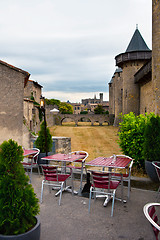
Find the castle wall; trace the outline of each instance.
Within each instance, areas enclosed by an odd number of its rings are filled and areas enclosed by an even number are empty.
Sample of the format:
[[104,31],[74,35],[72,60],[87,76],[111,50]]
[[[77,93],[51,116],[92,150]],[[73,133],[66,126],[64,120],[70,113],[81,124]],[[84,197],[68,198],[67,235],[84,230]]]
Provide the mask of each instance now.
[[123,95],[123,83],[122,72],[119,72],[115,73],[114,81],[115,87],[115,118],[114,125],[118,125],[119,123],[119,114],[122,113],[122,109]]
[[140,61],[136,60],[138,61],[131,61],[124,63],[122,67],[123,71],[123,114],[127,114],[130,112],[134,112],[137,116],[140,112],[140,92],[138,84],[135,84],[134,81],[134,74],[143,66],[146,61]]
[[158,0],[152,0],[152,72],[153,90],[153,107],[154,111],[156,114],[160,114],[160,1]]
[[142,85],[141,84],[140,91],[140,114],[145,114],[146,112],[148,113],[153,112],[153,100],[152,102],[153,94],[152,85],[152,81],[149,81],[149,82]]
[[112,77],[112,81],[113,82],[109,83],[109,114],[115,114],[115,101],[114,88],[115,84],[114,83],[114,77]]

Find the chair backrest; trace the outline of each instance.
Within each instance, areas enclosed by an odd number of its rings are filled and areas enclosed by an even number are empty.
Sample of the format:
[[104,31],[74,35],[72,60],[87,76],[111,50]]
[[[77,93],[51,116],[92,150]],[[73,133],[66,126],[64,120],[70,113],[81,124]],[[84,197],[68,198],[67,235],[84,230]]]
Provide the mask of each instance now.
[[54,179],[52,178],[58,179],[58,175],[57,166],[46,166],[42,165],[42,169],[45,180],[49,180],[47,181]]
[[143,210],[146,217],[150,223],[152,227],[154,235],[156,240],[158,240],[158,235],[160,230],[160,226],[158,224],[158,218],[156,214],[156,206],[160,206],[160,203],[149,203],[147,204],[143,207]]
[[156,171],[159,181],[160,181],[160,162],[152,162],[153,166],[155,167]]
[[110,174],[107,172],[99,172],[101,171],[97,172],[99,171],[94,172],[96,171],[91,171],[92,182],[94,187],[108,189],[110,188]]
[[77,160],[76,162],[85,162],[85,161],[89,155],[86,151],[74,151],[72,152],[71,153],[71,154],[82,155],[82,159]]
[[127,167],[126,169],[127,171],[127,168],[129,169],[129,174],[131,174],[131,170],[133,165],[133,159],[130,157],[126,155],[115,155],[116,158],[125,158],[123,159],[127,158],[125,159],[130,159],[131,161],[129,165],[129,167]]

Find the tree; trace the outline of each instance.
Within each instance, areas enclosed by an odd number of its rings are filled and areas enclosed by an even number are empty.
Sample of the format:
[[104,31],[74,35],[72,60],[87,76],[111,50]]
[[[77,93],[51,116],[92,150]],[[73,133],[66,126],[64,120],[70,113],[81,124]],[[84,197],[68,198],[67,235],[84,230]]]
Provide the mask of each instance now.
[[104,110],[102,105],[98,105],[94,110],[94,113],[97,114],[104,114],[105,110]]
[[63,102],[61,102],[59,108],[60,113],[63,114],[73,114],[73,106],[67,103]]
[[45,137],[45,122],[43,121],[40,127],[40,131],[38,133],[38,137],[35,142],[36,148],[37,146],[38,150],[39,148],[41,153],[50,152],[52,148],[52,134],[51,136],[50,131],[48,127],[46,129],[47,144],[47,148],[46,150]]
[[16,142],[11,139],[3,142],[0,147],[0,233],[4,235],[14,235],[23,233],[27,231],[33,227],[36,223],[35,217],[39,212],[39,208],[38,199],[31,184],[29,184],[29,177],[25,175],[25,172],[22,164],[23,158],[23,150],[21,146],[18,146],[17,142]]

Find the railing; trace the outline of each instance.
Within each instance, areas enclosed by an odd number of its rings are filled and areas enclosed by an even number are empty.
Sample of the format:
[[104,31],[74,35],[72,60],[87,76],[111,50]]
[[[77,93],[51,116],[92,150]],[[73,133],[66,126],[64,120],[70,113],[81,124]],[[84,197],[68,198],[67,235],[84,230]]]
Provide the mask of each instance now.
[[115,57],[116,63],[117,66],[122,65],[120,64],[127,61],[140,60],[147,60],[151,58],[152,52],[150,51],[138,51],[134,52],[128,52],[120,54]]

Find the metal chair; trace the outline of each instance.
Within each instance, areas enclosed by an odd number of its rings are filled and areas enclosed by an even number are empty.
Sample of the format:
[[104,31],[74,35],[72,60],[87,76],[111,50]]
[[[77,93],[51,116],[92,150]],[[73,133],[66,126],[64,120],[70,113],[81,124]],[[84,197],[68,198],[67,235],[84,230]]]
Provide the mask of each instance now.
[[133,159],[131,157],[124,155],[115,155],[115,158],[123,158],[125,162],[125,159],[129,159],[127,158],[131,159],[130,165],[126,168],[126,172],[122,174],[121,174],[117,172],[112,173],[115,178],[115,179],[120,180],[121,180],[121,179],[123,175],[123,182],[127,182],[128,184],[128,199],[130,198],[131,184],[131,171],[133,164]]
[[156,208],[160,206],[160,203],[150,203],[146,204],[143,208],[143,210],[144,214],[150,223],[151,225],[154,237],[154,239],[158,240],[159,230],[160,232],[160,227],[158,223],[158,218],[156,212]]
[[[58,189],[59,190],[60,188],[59,194],[60,192],[59,204],[60,206],[61,202],[62,194],[64,185],[65,185],[67,179],[71,176],[71,171],[68,175],[68,173],[63,173],[63,171],[59,172],[58,171],[58,166],[44,166],[43,164],[42,168],[44,176],[44,180],[42,180],[41,197],[41,201],[40,201],[42,204],[43,192],[44,185],[48,185],[50,187],[51,186]],[[50,190],[51,193],[51,189],[49,188]],[[73,192],[73,189],[72,190]]]
[[30,155],[27,157],[25,157],[23,163],[22,161],[23,166],[27,171],[28,174],[30,178],[30,184],[32,180],[32,172],[33,168],[37,168],[38,170],[39,175],[40,175],[40,171],[39,166],[37,162],[38,160],[38,156],[40,152],[41,151],[37,148],[33,148],[31,149],[36,151],[36,154],[32,155]]
[[[80,186],[79,190],[81,194],[82,190],[82,186],[83,178],[83,173],[84,169],[86,172],[85,166],[85,162],[87,158],[90,155],[85,151],[74,151],[70,153],[73,154],[82,155],[82,158],[73,162],[73,165],[69,165],[68,168],[69,166],[72,170],[72,177],[74,177],[74,174],[78,172],[79,170],[81,175],[80,180]],[[87,176],[87,171],[86,174]]]
[[[159,182],[160,180],[160,162],[152,162],[153,166],[155,167],[158,178]],[[157,198],[158,200],[158,196],[160,191],[160,185],[157,192]]]
[[[99,172],[91,171],[92,183],[90,190],[89,201],[89,206],[88,210],[90,213],[91,198],[94,193],[94,199],[96,199],[96,197],[112,197],[112,201],[111,218],[113,215],[114,204],[115,198],[116,190],[120,183],[120,181],[113,180],[111,179],[112,175],[110,172]],[[100,195],[97,195],[98,194]]]

